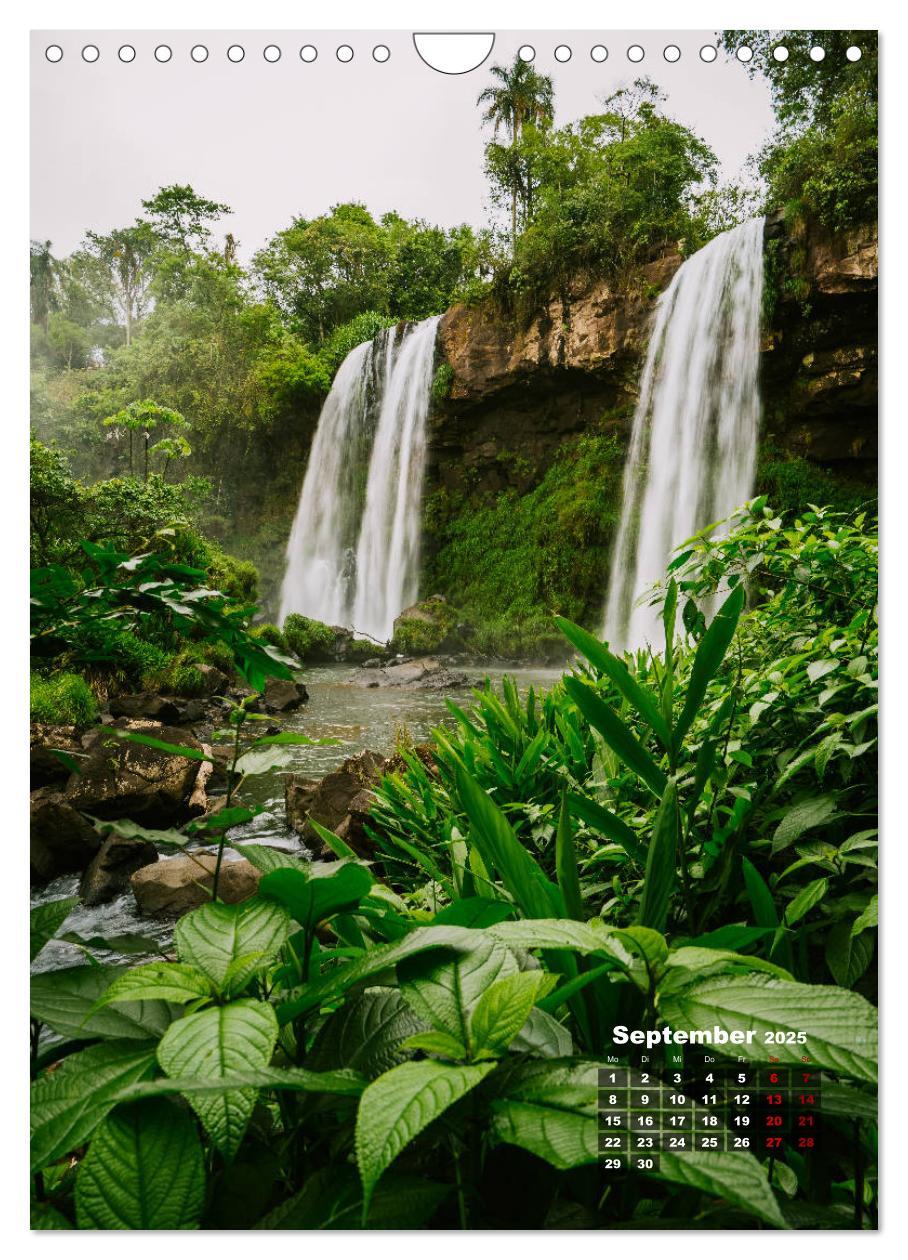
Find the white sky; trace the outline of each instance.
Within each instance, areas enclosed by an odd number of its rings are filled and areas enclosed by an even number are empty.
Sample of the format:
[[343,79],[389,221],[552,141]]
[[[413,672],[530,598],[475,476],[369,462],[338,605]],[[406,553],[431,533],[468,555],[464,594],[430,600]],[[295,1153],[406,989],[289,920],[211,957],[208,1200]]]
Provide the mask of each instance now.
[[[391,209],[443,225],[485,222],[487,189],[482,170],[483,133],[475,97],[486,84],[489,64],[510,62],[521,43],[536,47],[535,68],[554,77],[558,124],[597,110],[597,98],[645,73],[668,93],[667,112],[702,135],[720,157],[723,178],[737,177],[746,158],[761,145],[774,124],[767,84],[721,53],[711,65],[700,60],[699,49],[716,38],[714,31],[499,32],[487,63],[469,74],[450,76],[435,72],[418,57],[409,32],[109,31],[40,31],[32,34],[31,235],[51,241],[58,257],[75,249],[87,228],[102,232],[131,222],[141,211],[140,202],[163,184],[190,183],[199,194],[232,205],[234,214],[222,224],[238,238],[245,258],[296,215],[312,216],[343,200],[363,201],[375,215]],[[298,51],[305,42],[319,48],[317,61],[304,65]],[[49,64],[43,50],[54,42],[65,50],[61,63]],[[266,43],[281,46],[282,58],[272,65],[261,56]],[[196,43],[209,47],[208,61],[196,65],[188,54]],[[136,47],[136,60],[121,64],[116,51],[124,42]],[[158,64],[152,50],[163,43],[174,50],[170,63]],[[354,61],[342,65],[334,53],[340,43],[354,48]],[[374,62],[370,50],[381,43],[392,51],[385,65]],[[597,65],[588,54],[595,43],[608,47],[608,60]],[[645,61],[633,65],[625,54],[632,43],[644,47]],[[82,60],[81,48],[94,43],[102,55],[93,65]],[[561,65],[552,55],[559,43],[572,47],[572,59]],[[234,65],[225,54],[232,43],[245,47],[245,59]],[[669,43],[681,48],[681,60],[670,65],[661,53]]]

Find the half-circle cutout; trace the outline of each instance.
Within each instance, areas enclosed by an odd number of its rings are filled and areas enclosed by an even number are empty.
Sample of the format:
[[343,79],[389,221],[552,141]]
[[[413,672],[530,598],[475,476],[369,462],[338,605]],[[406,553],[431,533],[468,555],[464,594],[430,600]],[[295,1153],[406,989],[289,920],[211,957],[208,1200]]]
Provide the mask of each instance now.
[[493,48],[495,37],[494,33],[436,32],[432,33],[413,33],[413,40],[418,54],[425,64],[438,72],[455,75],[468,73],[476,69],[487,59]]

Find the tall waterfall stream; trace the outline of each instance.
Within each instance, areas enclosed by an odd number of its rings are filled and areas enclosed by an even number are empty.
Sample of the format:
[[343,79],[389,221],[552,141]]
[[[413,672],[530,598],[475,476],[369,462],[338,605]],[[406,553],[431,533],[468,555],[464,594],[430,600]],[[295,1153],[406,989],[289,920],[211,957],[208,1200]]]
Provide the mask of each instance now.
[[287,565],[282,588],[280,618],[295,611],[328,624],[342,625],[381,641],[390,639],[395,617],[417,598],[422,497],[427,445],[426,431],[438,316],[403,331],[391,329],[352,350],[341,365],[320,417],[287,550]]
[[640,599],[663,575],[672,550],[700,529],[727,516],[751,496],[760,419],[758,378],[760,323],[763,274],[763,219],[754,219],[720,235],[684,263],[658,302],[643,372],[625,472],[622,515],[613,553],[603,636],[616,651],[660,644],[662,631],[659,611]]

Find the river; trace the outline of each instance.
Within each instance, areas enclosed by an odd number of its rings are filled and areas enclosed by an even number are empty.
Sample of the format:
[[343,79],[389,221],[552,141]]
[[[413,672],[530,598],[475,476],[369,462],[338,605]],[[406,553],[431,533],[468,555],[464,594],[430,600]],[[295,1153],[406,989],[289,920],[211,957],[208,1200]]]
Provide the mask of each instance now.
[[[469,686],[443,693],[386,687],[368,688],[351,685],[352,667],[330,666],[306,671],[310,703],[282,720],[283,729],[300,731],[315,739],[332,738],[341,741],[334,745],[294,746],[294,760],[287,770],[249,779],[243,790],[243,802],[263,807],[253,821],[228,833],[228,840],[273,845],[303,856],[307,855],[295,832],[287,827],[284,814],[284,779],[287,773],[298,773],[315,780],[339,766],[345,759],[367,748],[382,754],[390,753],[403,732],[416,742],[425,740],[436,725],[454,725],[445,703],[447,697],[464,706],[471,702],[471,690],[487,678],[496,683],[506,673],[514,679],[523,695],[530,685],[547,690],[561,677],[561,669],[527,668],[467,668]],[[120,949],[110,950],[93,947],[91,952],[100,962],[145,961],[171,946],[173,921],[145,918],[139,914],[131,891],[107,903],[96,907],[76,906],[61,930],[84,938],[120,939]],[[50,942],[31,965],[34,973],[71,966],[85,960],[82,946],[63,941]],[[32,907],[57,898],[76,895],[80,877],[67,874],[32,892]]]

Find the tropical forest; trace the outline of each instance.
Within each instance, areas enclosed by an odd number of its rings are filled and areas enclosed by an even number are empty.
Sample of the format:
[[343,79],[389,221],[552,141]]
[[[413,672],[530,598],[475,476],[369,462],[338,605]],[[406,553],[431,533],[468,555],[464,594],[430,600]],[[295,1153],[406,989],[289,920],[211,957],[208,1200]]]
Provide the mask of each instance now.
[[[528,55],[489,59],[468,77],[488,210],[484,223],[436,222],[326,193],[321,212],[275,222],[266,240],[235,240],[217,182],[153,183],[120,227],[88,222],[75,250],[31,240],[30,683],[31,1224],[33,1229],[232,1230],[874,1230],[877,1226],[877,47],[873,31],[718,31],[707,52],[768,92],[773,128],[734,181],[660,82],[661,49],[577,118],[559,104],[565,67]],[[643,1110],[652,1088],[684,1118],[654,1140]],[[685,1101],[690,1064],[710,1071],[707,1092]],[[743,1092],[776,1084],[752,1113]]]

